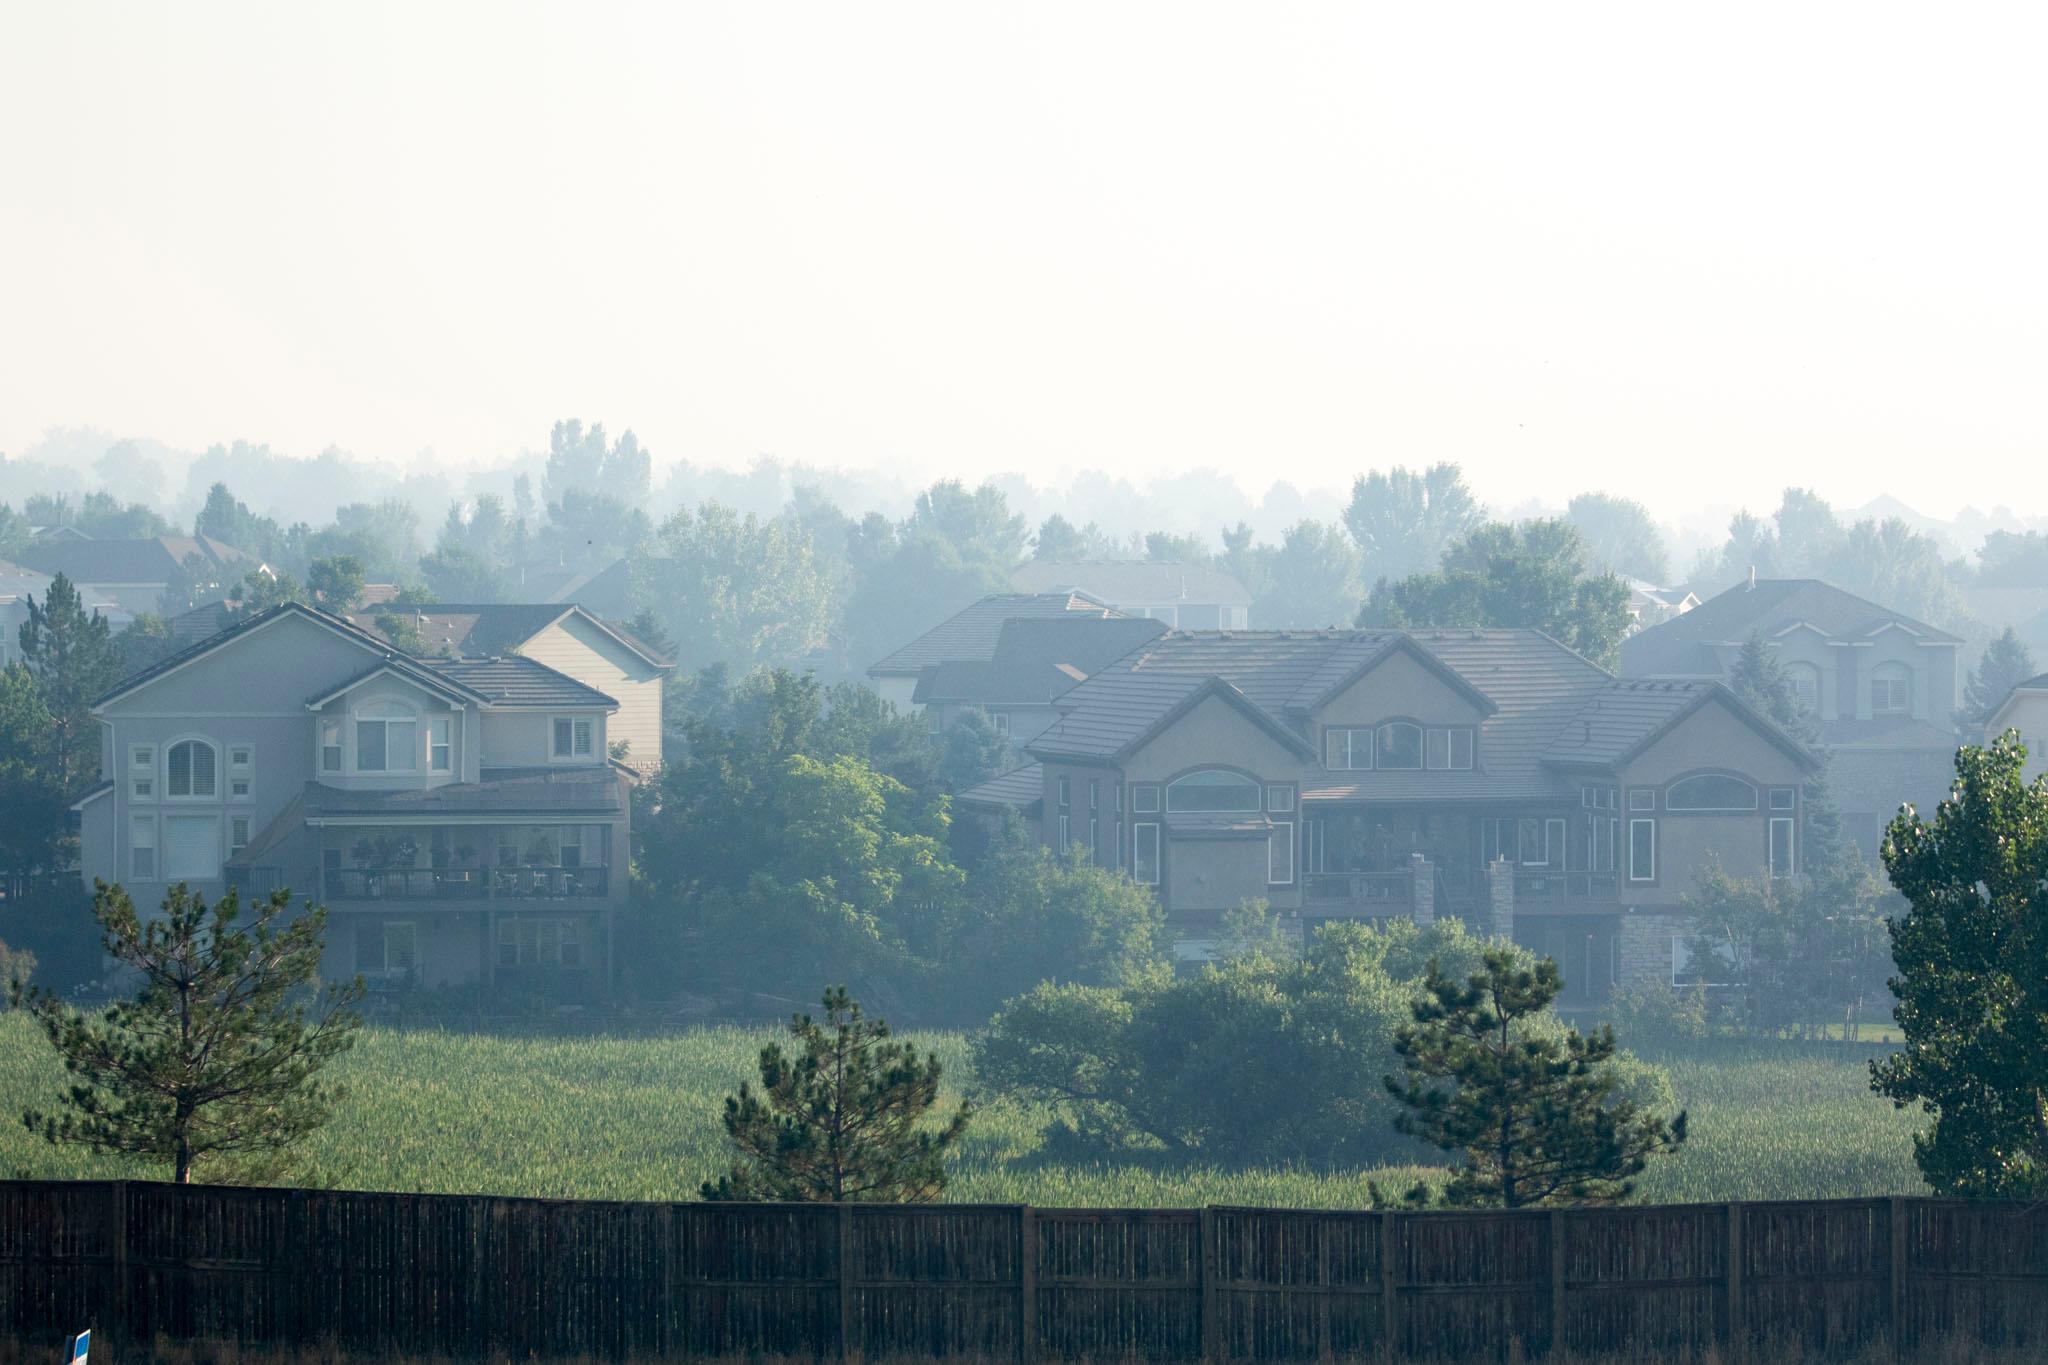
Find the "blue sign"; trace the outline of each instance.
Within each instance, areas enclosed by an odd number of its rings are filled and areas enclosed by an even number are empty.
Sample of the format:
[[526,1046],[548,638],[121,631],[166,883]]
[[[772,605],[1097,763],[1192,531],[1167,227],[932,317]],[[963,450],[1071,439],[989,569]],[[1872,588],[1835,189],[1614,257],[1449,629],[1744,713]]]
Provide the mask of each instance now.
[[69,1353],[66,1358],[70,1365],[84,1365],[88,1360],[90,1349],[90,1329],[71,1339]]

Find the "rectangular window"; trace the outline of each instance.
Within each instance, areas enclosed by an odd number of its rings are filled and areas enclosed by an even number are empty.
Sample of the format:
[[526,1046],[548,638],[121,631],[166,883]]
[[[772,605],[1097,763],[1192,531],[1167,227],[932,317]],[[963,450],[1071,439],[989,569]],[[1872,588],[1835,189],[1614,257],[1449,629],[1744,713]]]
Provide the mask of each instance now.
[[379,772],[386,770],[388,741],[386,721],[357,721],[358,751],[356,765],[358,771]]
[[155,749],[153,745],[131,746],[130,761],[130,795],[132,800],[153,801],[155,797]]
[[1774,811],[1791,811],[1795,809],[1796,801],[1796,792],[1794,788],[1783,787],[1769,789],[1769,808]]
[[229,821],[229,853],[231,857],[239,854],[246,850],[249,842],[250,818],[246,816],[234,816]]
[[1100,781],[1092,778],[1089,783],[1089,794],[1088,807],[1091,812],[1099,809],[1100,799]]
[[555,757],[562,758],[585,757],[591,755],[593,748],[593,723],[588,719],[557,718],[553,724],[553,752]]
[[1011,719],[1008,712],[997,712],[992,714],[990,718],[995,732],[1007,736],[1010,732]]
[[393,975],[404,975],[413,972],[417,965],[417,925],[411,921],[384,921],[383,926],[383,971]]
[[430,770],[438,772],[449,772],[451,761],[451,718],[439,717],[430,722]]
[[1550,867],[1562,869],[1566,864],[1567,821],[1561,818],[1546,819],[1545,830],[1545,863]]
[[1374,767],[1373,730],[1369,728],[1331,728],[1326,731],[1326,768],[1333,771],[1354,770],[1369,770]]
[[1133,810],[1137,813],[1157,813],[1160,808],[1160,788],[1155,784],[1138,784],[1133,787]]
[[246,800],[251,798],[253,777],[253,747],[245,744],[230,745],[228,752],[229,791],[231,799]]
[[1447,770],[1450,765],[1450,733],[1447,729],[1431,728],[1426,732],[1425,749],[1425,766],[1432,770]]
[[1871,682],[1872,712],[1879,714],[1900,714],[1910,709],[1910,683],[1904,678],[1878,678]]
[[1067,852],[1071,845],[1071,814],[1065,810],[1061,810],[1058,816],[1057,833],[1057,850],[1062,853]]
[[1629,822],[1629,880],[1633,882],[1653,882],[1656,878],[1656,822],[1652,819],[1634,819]]
[[1071,807],[1071,778],[1067,776],[1060,776],[1057,780],[1057,805],[1064,810]]
[[131,799],[142,801],[154,801],[154,785],[153,778],[145,777],[132,778],[131,787]]
[[1295,794],[1293,788],[1286,786],[1268,786],[1267,790],[1267,808],[1270,813],[1291,813],[1295,808]]
[[1471,770],[1474,765],[1474,748],[1475,734],[1471,728],[1458,728],[1450,731],[1450,768],[1454,770]]
[[320,764],[322,772],[339,773],[343,768],[342,727],[340,719],[323,719],[320,723]]
[[1632,811],[1651,811],[1656,809],[1656,793],[1654,788],[1636,788],[1630,790],[1628,796],[1628,809]]
[[130,877],[139,881],[154,881],[157,874],[157,823],[154,815],[131,816],[131,840]]
[[1543,821],[1533,818],[1521,818],[1517,824],[1517,861],[1526,866],[1539,866],[1548,862],[1543,846]]
[[1769,865],[1771,878],[1778,879],[1791,877],[1795,872],[1794,820],[1786,817],[1774,817],[1769,820]]
[[1088,829],[1088,847],[1092,859],[1099,856],[1100,821],[1097,812],[1091,811],[1089,816]]
[[1276,823],[1271,828],[1269,835],[1269,864],[1268,879],[1269,885],[1291,885],[1295,879],[1294,866],[1294,850],[1295,828],[1292,823]]
[[152,745],[138,745],[131,748],[131,768],[138,771],[154,772],[155,764],[155,751]]
[[1157,886],[1160,879],[1160,825],[1148,822],[1134,825],[1132,876],[1140,884]]

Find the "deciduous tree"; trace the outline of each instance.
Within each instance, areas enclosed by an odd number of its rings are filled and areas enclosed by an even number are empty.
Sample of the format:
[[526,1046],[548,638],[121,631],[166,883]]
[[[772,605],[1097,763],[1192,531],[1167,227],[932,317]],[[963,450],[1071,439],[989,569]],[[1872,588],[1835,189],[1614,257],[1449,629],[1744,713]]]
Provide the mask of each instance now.
[[1401,466],[1386,472],[1374,471],[1356,479],[1344,519],[1363,556],[1363,572],[1367,579],[1397,579],[1434,569],[1447,547],[1479,527],[1482,511],[1454,463],[1439,463],[1417,473]]

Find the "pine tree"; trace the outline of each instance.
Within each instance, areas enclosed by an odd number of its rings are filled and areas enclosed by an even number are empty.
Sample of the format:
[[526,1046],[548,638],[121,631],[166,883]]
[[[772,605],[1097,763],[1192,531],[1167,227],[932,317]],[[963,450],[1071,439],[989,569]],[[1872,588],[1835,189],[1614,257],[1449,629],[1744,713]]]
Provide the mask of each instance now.
[[15,989],[14,1004],[31,1012],[73,1077],[58,1114],[25,1111],[23,1124],[53,1144],[70,1144],[167,1163],[177,1183],[188,1183],[202,1161],[277,1161],[326,1121],[343,1091],[319,1079],[322,1068],[353,1045],[362,982],[328,986],[308,1002],[301,990],[317,975],[326,911],[315,907],[279,927],[290,906],[286,890],[260,902],[245,929],[234,892],[212,905],[176,884],[163,901],[163,915],[142,921],[124,889],[98,884],[93,907],[106,953],[137,976],[136,993],[96,1015],[82,1014],[48,991]]
[[724,1126],[740,1157],[726,1177],[702,1185],[704,1199],[911,1202],[934,1200],[946,1185],[945,1156],[964,1134],[971,1113],[965,1103],[936,1131],[919,1126],[937,1099],[942,1068],[935,1055],[920,1056],[914,1045],[890,1041],[886,1021],[866,1019],[843,987],[831,987],[823,994],[824,1023],[799,1014],[789,1026],[801,1049],[793,1058],[772,1042],[758,1056],[762,1090],[757,1094],[746,1084],[725,1102]]
[[18,632],[23,661],[36,683],[51,719],[51,766],[65,792],[74,793],[98,777],[99,730],[90,713],[90,705],[120,678],[120,653],[111,640],[109,623],[96,609],[88,615],[76,588],[64,574],[55,575],[42,603],[28,600],[28,617]]
[[1387,1087],[1408,1110],[1395,1121],[1399,1130],[1464,1158],[1444,1192],[1448,1203],[1516,1208],[1544,1204],[1597,1204],[1625,1201],[1650,1157],[1675,1151],[1687,1140],[1687,1115],[1682,1111],[1669,1122],[1616,1095],[1615,1036],[1607,1025],[1590,1036],[1531,1027],[1548,1009],[1562,987],[1562,975],[1552,959],[1524,966],[1510,950],[1490,949],[1484,956],[1485,969],[1460,986],[1432,959],[1410,1023],[1397,1030],[1394,1046],[1407,1074],[1386,1079]]
[[1958,718],[1973,735],[1983,727],[2016,686],[2036,676],[2036,666],[2030,651],[2010,625],[1991,641],[1977,665],[1967,676],[1962,706]]
[[1965,747],[1956,758],[1957,787],[1930,823],[1909,810],[1893,819],[1881,852],[1892,882],[1909,903],[1908,914],[1890,921],[1897,1020],[1906,1038],[1900,1051],[1871,1066],[1873,1088],[1900,1108],[1916,1104],[1934,1117],[1933,1126],[1914,1137],[1915,1161],[1928,1184],[1940,1194],[1977,1198],[2039,1199],[2048,1193],[2048,972],[2048,919],[2040,892],[2048,876],[2048,784],[2024,779],[2025,748],[2009,734],[1985,748]]

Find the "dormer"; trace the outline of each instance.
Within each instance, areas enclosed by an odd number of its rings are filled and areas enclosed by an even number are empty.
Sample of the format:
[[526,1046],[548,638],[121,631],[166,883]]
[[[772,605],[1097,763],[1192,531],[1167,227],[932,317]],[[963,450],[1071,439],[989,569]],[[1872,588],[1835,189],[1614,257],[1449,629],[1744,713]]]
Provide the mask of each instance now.
[[1324,768],[1331,771],[1394,770],[1473,770],[1480,766],[1479,728],[1497,707],[1486,695],[1415,641],[1399,636],[1348,675],[1339,679],[1314,698],[1301,699]]
[[359,788],[423,788],[475,778],[470,720],[477,700],[474,693],[422,669],[387,661],[306,702],[314,717],[314,774],[325,785]]

